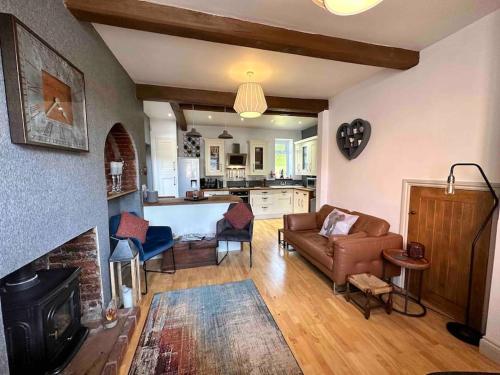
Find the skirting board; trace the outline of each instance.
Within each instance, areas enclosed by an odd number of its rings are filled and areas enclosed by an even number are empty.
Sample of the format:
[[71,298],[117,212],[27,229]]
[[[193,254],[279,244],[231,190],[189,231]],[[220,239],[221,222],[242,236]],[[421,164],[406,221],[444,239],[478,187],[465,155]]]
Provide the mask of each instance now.
[[486,338],[483,337],[480,342],[480,346],[479,349],[480,353],[484,355],[495,362],[500,364],[500,346]]

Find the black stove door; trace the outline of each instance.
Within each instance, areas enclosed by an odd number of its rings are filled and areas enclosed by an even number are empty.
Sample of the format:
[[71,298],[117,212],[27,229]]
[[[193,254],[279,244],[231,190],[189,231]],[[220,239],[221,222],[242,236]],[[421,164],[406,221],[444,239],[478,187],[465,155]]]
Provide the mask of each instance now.
[[71,339],[71,338],[80,327],[80,299],[78,281],[77,279],[70,282],[67,286],[62,288],[57,295],[46,304],[43,310],[46,354],[48,360],[53,360],[64,348]]

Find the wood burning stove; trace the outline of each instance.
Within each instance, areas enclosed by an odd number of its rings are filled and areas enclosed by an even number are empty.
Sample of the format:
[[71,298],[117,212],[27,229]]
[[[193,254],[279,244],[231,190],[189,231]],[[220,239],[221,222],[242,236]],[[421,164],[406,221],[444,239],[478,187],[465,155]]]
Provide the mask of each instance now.
[[88,334],[88,329],[82,326],[80,322],[81,313],[80,302],[79,277],[80,268],[65,268],[45,270],[30,273],[30,268],[24,268],[5,278],[0,294],[1,298],[5,332],[11,374],[56,374],[62,371],[79,349]]

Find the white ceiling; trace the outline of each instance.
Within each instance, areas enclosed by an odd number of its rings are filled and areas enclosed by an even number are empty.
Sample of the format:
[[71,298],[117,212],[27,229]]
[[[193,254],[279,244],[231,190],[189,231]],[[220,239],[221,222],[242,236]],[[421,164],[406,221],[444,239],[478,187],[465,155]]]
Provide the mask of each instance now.
[[165,119],[170,119],[174,120],[175,116],[171,106],[169,102],[164,102],[144,101],[143,104],[144,113],[150,118]]
[[[142,83],[235,92],[239,83],[246,81],[245,71],[254,70],[254,79],[262,84],[267,95],[308,98],[328,98],[384,69],[379,68],[215,43],[100,25],[95,25],[96,29],[135,82]],[[318,7],[309,0],[153,0],[158,3],[177,6],[310,32],[419,50],[441,39],[500,7],[500,0],[385,0],[381,4],[362,14],[348,17],[335,16]]]
[[102,25],[95,25],[96,29],[135,82],[142,83],[223,91],[236,92],[238,85],[246,80],[246,72],[250,70],[254,71],[254,79],[262,83],[265,93],[269,95],[305,98],[327,98],[383,69],[379,68],[306,57],[236,46],[227,45],[177,37],[125,29]]
[[219,126],[269,129],[296,130],[302,130],[312,126],[317,125],[317,118],[307,117],[301,117],[278,115],[264,115],[255,119],[245,119],[242,121],[238,114],[234,113],[214,112],[191,110],[183,110],[189,130],[194,124],[194,128],[199,125],[210,126]]
[[344,17],[334,15],[317,6],[310,0],[145,0],[149,2],[180,7],[225,16],[307,32],[340,37],[344,38],[397,47],[420,50],[451,34],[500,7],[500,0],[385,0],[380,4],[366,12],[353,16]]

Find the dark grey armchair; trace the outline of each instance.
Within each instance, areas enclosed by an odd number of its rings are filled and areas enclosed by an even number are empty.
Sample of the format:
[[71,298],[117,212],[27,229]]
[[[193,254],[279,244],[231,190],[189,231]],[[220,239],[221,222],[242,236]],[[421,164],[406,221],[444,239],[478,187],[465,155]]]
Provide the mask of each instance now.
[[[247,242],[249,243],[250,251],[250,267],[252,267],[252,249],[253,227],[253,223],[254,219],[252,219],[248,225],[244,229],[239,229],[233,228],[231,224],[224,218],[217,222],[216,237],[217,241],[225,241],[227,250],[223,258],[217,261],[217,266],[225,259],[228,254],[228,242],[238,242],[242,243]],[[238,203],[231,203],[228,209],[228,211],[234,207]],[[250,204],[246,203],[246,205],[251,212],[252,210]]]

